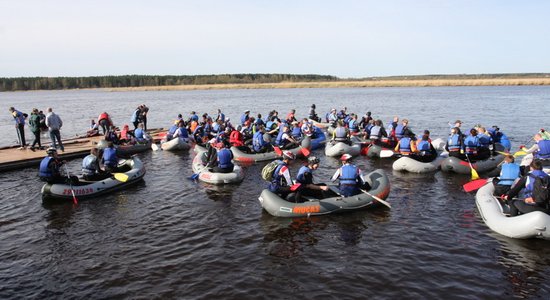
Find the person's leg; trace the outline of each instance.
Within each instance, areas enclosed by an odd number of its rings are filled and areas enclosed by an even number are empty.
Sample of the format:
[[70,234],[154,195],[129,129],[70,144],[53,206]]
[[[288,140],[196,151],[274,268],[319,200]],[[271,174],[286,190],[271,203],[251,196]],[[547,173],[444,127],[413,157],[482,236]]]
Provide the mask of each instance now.
[[50,130],[49,134],[50,136],[51,142],[51,146],[56,149],[57,149],[56,139],[55,134],[54,135],[55,130]]
[[147,120],[146,116],[143,116],[143,120],[142,121],[144,126],[144,130],[147,131]]
[[61,151],[64,151],[64,147],[62,143],[60,134],[60,130],[56,130],[55,133],[54,133],[60,147]]

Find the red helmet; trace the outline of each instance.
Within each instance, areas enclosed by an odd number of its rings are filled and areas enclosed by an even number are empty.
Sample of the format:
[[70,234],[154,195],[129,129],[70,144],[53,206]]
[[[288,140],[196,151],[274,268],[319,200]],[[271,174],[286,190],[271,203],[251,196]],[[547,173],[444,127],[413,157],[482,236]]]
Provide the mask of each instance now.
[[295,159],[295,155],[290,151],[286,150],[288,151],[284,151],[283,154],[283,158],[287,158],[293,160]]
[[340,159],[342,161],[347,161],[351,159],[352,157],[351,155],[346,153],[347,154],[343,154]]

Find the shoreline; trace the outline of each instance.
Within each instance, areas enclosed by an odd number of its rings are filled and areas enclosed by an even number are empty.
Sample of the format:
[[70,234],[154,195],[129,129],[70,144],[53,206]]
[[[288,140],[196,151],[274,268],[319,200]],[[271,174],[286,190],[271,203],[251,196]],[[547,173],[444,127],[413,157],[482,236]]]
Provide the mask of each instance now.
[[307,88],[364,88],[387,87],[436,87],[481,86],[533,86],[550,85],[550,78],[497,78],[493,79],[438,79],[418,80],[414,79],[408,80],[357,80],[341,81],[319,82],[292,82],[270,83],[231,84],[184,85],[162,86],[123,87],[115,88],[100,88],[111,92],[134,91],[170,91],[203,90],[246,89],[274,89]]

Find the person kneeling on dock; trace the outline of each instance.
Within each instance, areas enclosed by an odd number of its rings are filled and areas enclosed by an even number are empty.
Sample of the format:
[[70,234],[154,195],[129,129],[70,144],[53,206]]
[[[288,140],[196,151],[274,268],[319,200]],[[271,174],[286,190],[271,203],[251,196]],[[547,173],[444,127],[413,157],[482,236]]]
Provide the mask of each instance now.
[[361,170],[357,166],[353,165],[351,161],[352,157],[350,154],[343,154],[341,159],[343,166],[336,171],[331,180],[334,181],[339,179],[339,186],[340,194],[345,197],[356,195],[361,193],[360,188],[364,189],[369,190],[370,188],[364,179]]
[[323,191],[326,191],[330,188],[325,184],[313,184],[313,171],[318,169],[320,160],[315,156],[309,156],[307,165],[301,167],[298,172],[296,180],[300,185],[296,191],[295,200],[297,202],[304,202],[305,199],[302,199],[302,196],[311,196],[316,198],[321,199],[325,198]]
[[117,171],[118,165],[118,158],[116,154],[116,150],[114,147],[112,142],[108,142],[108,147],[103,150],[103,154],[101,160],[103,165],[106,172],[113,173]]
[[64,162],[60,160],[55,148],[49,148],[47,151],[47,156],[41,161],[39,169],[39,176],[41,180],[51,184],[60,183],[65,183],[67,178],[61,175],[60,169]]
[[90,150],[90,154],[86,156],[83,160],[82,165],[82,170],[83,178],[88,181],[97,181],[102,180],[111,176],[111,174],[103,172],[100,168],[99,163],[100,159],[99,158],[99,150],[95,147]]

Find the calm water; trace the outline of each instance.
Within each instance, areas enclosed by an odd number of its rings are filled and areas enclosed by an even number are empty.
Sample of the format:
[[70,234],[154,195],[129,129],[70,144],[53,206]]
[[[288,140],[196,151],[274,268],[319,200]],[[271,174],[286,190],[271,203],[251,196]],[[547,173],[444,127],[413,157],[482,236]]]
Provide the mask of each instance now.
[[[550,243],[539,240],[513,240],[493,234],[478,216],[473,195],[464,193],[460,187],[470,178],[442,173],[419,175],[393,173],[390,162],[372,161],[362,156],[355,161],[365,171],[382,168],[389,173],[392,188],[388,201],[394,206],[392,210],[371,210],[306,219],[278,219],[262,211],[257,198],[265,185],[258,176],[262,165],[245,167],[246,180],[238,186],[216,187],[190,181],[192,153],[176,154],[162,151],[140,154],[148,170],[144,182],[127,190],[94,200],[80,201],[76,207],[71,204],[43,204],[40,197],[41,184],[36,177],[37,169],[26,169],[0,174],[0,299],[133,298],[234,298],[410,298],[548,298],[550,294]],[[66,138],[84,132],[90,119],[104,110],[110,112],[116,124],[128,123],[135,106],[145,102],[150,108],[149,127],[166,127],[178,112],[186,115],[192,110],[214,114],[219,107],[236,122],[244,109],[264,114],[274,108],[283,114],[296,107],[298,116],[305,116],[313,102],[320,112],[345,106],[361,115],[369,110],[386,122],[394,115],[408,118],[415,132],[430,128],[433,137],[445,137],[449,120],[462,119],[466,128],[477,123],[500,126],[516,147],[541,127],[548,126],[550,87],[463,87],[456,88],[307,89],[151,92],[59,91],[45,92],[0,93],[0,105],[5,113],[0,114],[0,146],[12,145],[17,138],[8,109],[10,105],[27,112],[34,107],[45,110],[50,105],[65,121],[61,134]],[[338,166],[338,160],[324,157],[322,150],[317,150],[322,166],[316,174],[317,181],[326,181]],[[78,173],[80,161],[70,161],[69,168]],[[301,164],[298,160],[292,167],[294,175]]]

